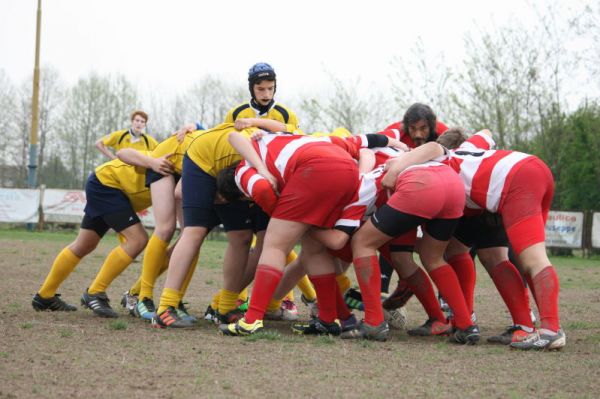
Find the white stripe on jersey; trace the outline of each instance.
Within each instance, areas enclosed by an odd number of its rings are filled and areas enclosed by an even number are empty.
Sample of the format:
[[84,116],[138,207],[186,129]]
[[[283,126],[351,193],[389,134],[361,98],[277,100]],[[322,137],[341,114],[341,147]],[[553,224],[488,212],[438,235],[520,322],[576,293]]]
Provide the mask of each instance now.
[[315,137],[302,137],[291,141],[285,145],[277,157],[274,161],[274,165],[279,172],[283,180],[288,162],[298,149],[305,145],[310,144],[316,142],[332,142],[328,137],[313,138]]
[[355,227],[359,227],[361,222],[360,220],[346,219],[340,219],[336,221],[335,226]]
[[361,148],[367,148],[368,146],[368,140],[366,136],[367,135],[362,134],[355,137],[361,138],[360,139]]
[[396,140],[400,140],[401,138],[400,130],[398,129],[389,129],[394,133],[395,137]]
[[[251,168],[247,164],[243,166],[235,173],[234,178],[235,178],[235,182],[238,187],[246,196],[250,197],[250,193],[246,192],[241,182],[242,176]],[[246,163],[248,163],[247,160]]]
[[412,170],[420,168],[437,166],[441,166],[445,165],[441,163],[436,161],[426,161],[426,162],[419,164],[410,166],[403,170],[400,174],[400,175],[410,170]]
[[519,162],[526,158],[530,157],[531,155],[519,152],[513,152],[508,155],[497,162],[492,171],[486,201],[486,208],[492,212],[496,212],[497,211],[506,179],[511,169]]
[[479,167],[481,161],[494,155],[496,151],[494,150],[489,150],[485,151],[477,148],[474,152],[481,155],[476,156],[470,155],[459,155],[454,151],[469,150],[465,146],[464,142],[458,149],[449,153],[449,157],[453,157],[461,159],[459,175],[463,181],[467,197],[470,197],[472,186],[473,178]]
[[257,173],[250,178],[248,182],[248,193],[250,197],[252,197],[253,189],[254,184],[259,180],[266,180],[264,177]]
[[[342,214],[342,219],[336,221],[335,225],[350,226],[354,227],[359,226],[361,219],[375,212],[375,204],[377,197],[377,180],[384,172],[384,166],[382,165],[373,170],[360,176],[360,184],[356,201],[353,202],[344,207]],[[353,214],[353,210],[357,211],[361,209],[365,209],[360,218],[356,219],[348,219],[343,217],[349,214]],[[348,224],[348,221],[353,221],[353,224]]]

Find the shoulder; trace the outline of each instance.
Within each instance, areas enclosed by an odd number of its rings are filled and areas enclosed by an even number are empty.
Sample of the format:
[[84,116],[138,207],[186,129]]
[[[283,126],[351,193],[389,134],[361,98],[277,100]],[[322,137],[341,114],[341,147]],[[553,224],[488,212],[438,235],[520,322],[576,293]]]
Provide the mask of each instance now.
[[284,119],[284,123],[288,123],[297,120],[296,114],[287,107],[281,104],[276,102],[273,107],[273,109],[280,113]]
[[245,110],[250,108],[250,106],[249,102],[245,102],[245,103],[240,104],[230,109],[228,113],[227,114],[227,119],[231,122],[235,121],[240,113]]

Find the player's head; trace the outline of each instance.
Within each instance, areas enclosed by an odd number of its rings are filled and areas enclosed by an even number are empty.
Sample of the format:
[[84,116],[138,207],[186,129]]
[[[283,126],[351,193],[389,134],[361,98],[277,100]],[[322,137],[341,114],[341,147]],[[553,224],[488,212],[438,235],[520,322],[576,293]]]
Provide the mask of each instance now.
[[408,133],[417,147],[429,141],[434,141],[436,138],[436,116],[432,109],[427,105],[420,103],[415,103],[408,108],[403,117],[403,130]]
[[217,176],[217,190],[220,195],[226,200],[230,202],[246,197],[238,187],[235,181],[235,173],[239,163],[238,161],[230,166],[220,171]]
[[148,118],[148,114],[143,111],[139,110],[135,110],[131,115],[131,119],[132,129],[135,133],[141,133],[144,128],[146,125]]
[[249,90],[252,98],[260,105],[266,106],[272,101],[276,90],[276,75],[272,66],[267,63],[260,62],[254,65],[249,69],[248,74]]
[[462,128],[449,128],[445,133],[438,137],[436,141],[443,146],[448,149],[455,149],[459,147],[463,143],[467,140],[467,136]]

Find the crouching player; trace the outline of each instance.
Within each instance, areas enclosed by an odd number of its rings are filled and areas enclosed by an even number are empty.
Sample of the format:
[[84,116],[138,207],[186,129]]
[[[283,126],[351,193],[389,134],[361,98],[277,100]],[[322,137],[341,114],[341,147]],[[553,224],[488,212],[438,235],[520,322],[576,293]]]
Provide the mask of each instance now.
[[[124,241],[110,252],[93,282],[84,292],[81,298],[81,304],[100,316],[113,318],[118,316],[109,303],[106,290],[112,281],[127,268],[132,261],[145,248],[148,237],[136,213],[151,206],[150,190],[145,186],[145,169],[128,165],[119,160],[113,160],[97,167],[87,180],[85,189],[87,201],[81,226],[77,238],[60,252],[54,261],[50,271],[41,287],[32,300],[32,305],[35,310],[70,311],[76,310],[75,306],[65,303],[56,292],[58,288],[83,258],[94,250],[110,227],[125,237]],[[172,164],[165,156],[152,160],[152,168],[155,172],[165,175],[171,172]]]
[[[560,350],[566,345],[566,336],[560,325],[558,305],[559,282],[557,273],[546,254],[544,226],[547,218],[554,191],[554,182],[550,170],[540,159],[532,155],[514,151],[502,150],[491,150],[495,144],[489,131],[482,131],[467,140],[455,150],[448,153],[445,161],[460,175],[466,190],[468,204],[501,215],[509,241],[525,273],[528,284],[536,301],[540,315],[540,329],[529,334],[523,340],[509,344],[512,348],[526,350]],[[444,154],[444,148],[436,143],[428,143],[412,152],[413,160],[421,161],[438,157]]]

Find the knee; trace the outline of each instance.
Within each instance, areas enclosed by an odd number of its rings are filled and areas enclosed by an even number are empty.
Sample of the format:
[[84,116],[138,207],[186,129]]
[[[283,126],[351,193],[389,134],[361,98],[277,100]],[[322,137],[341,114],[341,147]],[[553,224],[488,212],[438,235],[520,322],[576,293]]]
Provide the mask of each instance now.
[[165,242],[169,242],[172,238],[174,234],[175,228],[175,224],[174,222],[171,224],[164,225],[158,226],[156,226],[154,231],[153,234],[155,235],[161,240]]
[[97,246],[97,242],[95,243],[85,243],[77,242],[77,241],[68,246],[69,250],[70,249],[73,254],[79,258],[82,258],[86,256],[95,250]]
[[239,231],[231,231],[227,233],[228,240],[230,245],[237,248],[244,248],[249,249],[252,239],[253,235],[252,231],[246,230]]
[[148,237],[147,232],[143,231],[138,234],[134,235],[127,240],[126,245],[130,251],[127,251],[133,253],[137,256],[137,254],[141,253],[146,246],[148,242]]
[[421,252],[419,255],[421,261],[424,267],[428,269],[434,268],[442,265],[446,263],[443,257],[443,253],[439,253],[431,252],[426,250]]

